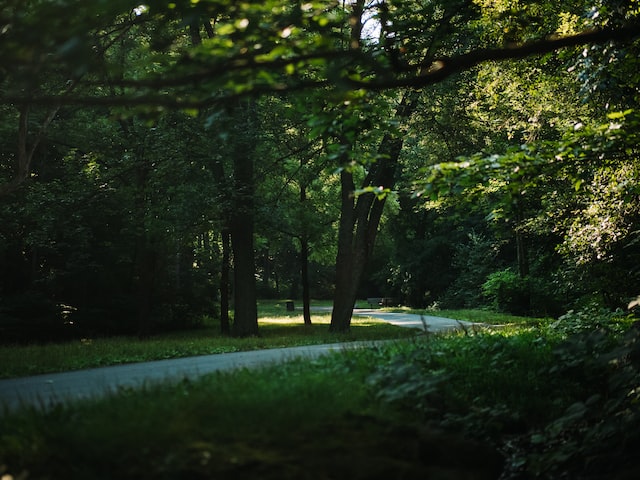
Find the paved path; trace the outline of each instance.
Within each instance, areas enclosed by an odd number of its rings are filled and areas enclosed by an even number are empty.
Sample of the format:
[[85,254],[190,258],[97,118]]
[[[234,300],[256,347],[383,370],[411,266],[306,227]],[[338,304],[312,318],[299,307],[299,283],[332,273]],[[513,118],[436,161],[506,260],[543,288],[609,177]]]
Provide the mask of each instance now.
[[[81,399],[116,391],[123,388],[133,388],[165,381],[177,381],[187,378],[193,378],[209,373],[278,363],[302,357],[313,358],[330,353],[355,348],[364,348],[372,345],[371,341],[342,343],[284,348],[199,356],[186,358],[137,363],[12,379],[0,380],[0,404],[11,410],[23,405],[33,405],[46,408],[64,401]],[[387,313],[366,309],[356,309],[353,315],[379,318],[399,326],[423,329],[425,321],[430,331],[443,331],[460,327],[460,322],[444,318],[394,313]]]
[[126,364],[58,373],[37,375],[28,377],[0,380],[0,403],[12,410],[23,404],[39,406],[46,408],[63,401],[83,399],[125,388],[134,388],[166,381],[177,381],[187,378],[195,378],[201,375],[213,372],[255,367],[283,362],[302,357],[310,358],[363,345],[353,342],[240,352],[206,355],[182,358]]

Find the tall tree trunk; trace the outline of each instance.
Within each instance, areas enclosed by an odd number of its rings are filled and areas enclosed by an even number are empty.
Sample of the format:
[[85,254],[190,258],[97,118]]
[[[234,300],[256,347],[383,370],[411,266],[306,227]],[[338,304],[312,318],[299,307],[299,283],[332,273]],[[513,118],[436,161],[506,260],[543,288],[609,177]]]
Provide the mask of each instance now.
[[234,319],[232,327],[232,335],[236,337],[244,337],[258,334],[256,286],[255,277],[255,264],[253,252],[253,213],[244,206],[242,210],[236,210],[236,215],[232,223],[232,246],[234,262]]
[[[386,198],[378,198],[372,193],[361,194],[355,201],[354,195],[355,187],[352,174],[344,169],[341,174],[341,211],[338,236],[338,251],[336,259],[336,281],[330,330],[334,332],[347,332],[350,328],[351,318],[356,300],[359,286],[369,258],[373,249]],[[378,186],[393,188],[397,177],[398,163],[403,144],[403,137],[386,133],[383,138],[378,149],[378,162],[372,165],[370,170],[363,182],[363,187]],[[406,121],[413,113],[418,105],[419,92],[410,91],[404,95],[394,115],[401,122]]]
[[310,297],[309,266],[309,241],[307,236],[304,233],[300,241],[301,245],[300,258],[302,293],[303,312],[304,324],[309,326],[312,325],[310,310]]
[[[219,292],[220,296],[220,311],[221,333],[227,335],[231,333],[230,319],[229,316],[231,283],[231,235],[230,218],[232,217],[230,199],[225,199],[221,204],[223,223],[221,234],[222,258],[220,274]],[[228,189],[228,182],[222,161],[216,159],[211,166],[218,189],[222,192]]]
[[[309,326],[312,324],[310,310],[310,294],[309,271],[309,238],[307,226],[304,220],[302,226],[303,231],[300,237],[300,269],[302,289],[303,316],[304,324]],[[306,185],[303,181],[300,186],[300,202],[303,208],[307,198]]]
[[[229,233],[223,232],[223,257],[225,249],[225,240],[230,238],[234,264],[234,320],[230,331],[233,336],[244,337],[258,334],[256,285],[255,280],[255,260],[253,236],[254,211],[253,198],[254,186],[253,159],[256,115],[255,108],[255,101],[250,99],[244,105],[239,101],[233,108],[233,115],[236,123],[234,132],[231,136],[233,156],[234,182],[234,194]],[[224,257],[221,275],[221,330],[224,334],[229,331],[228,298],[229,262],[227,253],[226,261]],[[202,39],[199,28],[201,19],[197,18],[190,23],[191,39],[194,45],[201,45]],[[208,38],[213,38],[214,32],[209,19],[205,19],[204,26]],[[219,179],[224,182],[224,176],[220,174]]]
[[255,146],[255,136],[256,108],[254,100],[250,99],[243,104],[239,104],[235,111],[236,126],[232,141],[233,147],[234,183],[235,188],[233,217],[231,223],[231,234],[234,263],[234,308],[235,312],[231,335],[238,337],[258,335],[256,282],[255,275],[254,230],[254,177],[253,154]]
[[349,330],[352,312],[355,304],[357,289],[354,289],[353,277],[355,260],[353,256],[355,216],[355,202],[353,193],[355,189],[352,173],[344,169],[341,173],[341,210],[338,234],[338,247],[336,261],[335,288],[330,330],[338,332],[344,332]]
[[[220,297],[220,328],[221,334],[226,335],[232,334],[229,314],[230,302],[230,298],[231,243],[233,228],[230,224],[232,222],[226,221],[225,227],[221,231],[222,251],[222,260],[219,289]],[[193,45],[202,45],[202,36],[200,32],[200,23],[202,22],[208,39],[214,38],[215,33],[211,23],[210,19],[196,17],[191,20],[189,27],[189,31]],[[214,174],[221,187],[226,181],[222,164],[218,162],[214,166]],[[226,218],[233,216],[228,211],[230,207],[223,207],[227,213]],[[241,242],[240,238],[241,234],[236,232],[237,241]],[[243,334],[234,330],[234,335],[244,336]],[[237,297],[235,301],[237,310],[238,301]],[[233,291],[237,293],[237,284]],[[238,315],[236,309],[236,319]],[[257,313],[256,315],[256,325],[257,323]]]
[[224,336],[230,334],[229,305],[230,279],[230,263],[231,251],[230,238],[231,234],[230,229],[226,228],[221,231],[222,243],[222,262],[220,280],[220,318],[221,332]]
[[[367,256],[368,255],[366,245],[356,245],[356,227],[366,220],[367,213],[364,208],[359,206],[365,197],[374,196],[370,194],[366,194],[359,197],[357,204],[354,196],[355,188],[353,174],[344,168],[341,173],[341,209],[338,233],[338,248],[336,260],[335,288],[330,330],[334,332],[347,332],[350,328],[351,318],[356,299],[359,283]],[[365,4],[364,0],[357,0],[351,4],[352,11],[349,22],[351,27],[349,44],[348,48],[352,50],[359,50],[363,26],[362,17]],[[343,164],[347,164],[349,158],[343,158]],[[376,169],[382,161],[372,167]],[[362,218],[358,219],[359,214]]]

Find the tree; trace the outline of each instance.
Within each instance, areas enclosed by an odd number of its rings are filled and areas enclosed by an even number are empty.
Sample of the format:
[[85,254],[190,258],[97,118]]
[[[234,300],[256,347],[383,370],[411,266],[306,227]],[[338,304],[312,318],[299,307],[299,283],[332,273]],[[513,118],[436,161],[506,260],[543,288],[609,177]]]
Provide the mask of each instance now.
[[[362,193],[355,199],[355,186],[353,172],[343,168],[341,175],[341,212],[338,239],[338,251],[336,261],[336,283],[331,325],[331,331],[342,332],[349,330],[352,311],[355,303],[359,285],[366,265],[374,246],[379,223],[384,209],[385,199],[376,195],[373,189],[378,188],[389,189],[394,185],[398,159],[402,146],[402,137],[387,133],[381,141],[378,151],[378,159],[369,169],[362,183]],[[417,96],[411,94],[402,98],[395,116],[399,121],[407,121],[415,108]]]
[[[3,167],[2,175],[10,193],[31,176],[33,168],[30,146],[43,144],[26,119],[40,117],[40,125],[51,127],[50,115],[70,106],[122,108],[143,123],[163,115],[167,109],[210,110],[206,117],[215,124],[215,114],[261,94],[316,90],[324,93],[325,105],[316,104],[311,116],[313,136],[324,141],[325,153],[341,169],[342,209],[337,266],[337,295],[332,330],[348,330],[350,313],[366,259],[370,256],[384,205],[375,194],[392,191],[406,134],[405,123],[429,97],[426,88],[482,65],[551,53],[564,48],[569,56],[578,45],[603,45],[587,52],[590,60],[616,60],[624,56],[609,54],[608,46],[614,39],[631,47],[640,30],[634,8],[612,8],[615,2],[601,2],[590,18],[579,18],[582,1],[561,6],[551,3],[466,1],[349,3],[344,6],[314,2],[284,5],[278,1],[240,3],[204,0],[197,2],[182,1],[141,6],[124,1],[84,3],[79,2],[10,4],[3,14],[9,27],[2,30],[2,71],[0,103],[11,107],[20,145],[12,159],[16,168]],[[237,150],[233,156],[239,174],[237,204],[252,209],[250,196],[242,189],[250,185],[249,152]],[[520,240],[529,212],[537,208],[535,202],[525,204],[507,187],[507,200],[520,228],[513,231]],[[137,61],[123,64],[121,55],[110,54],[112,46],[135,30],[144,33],[128,54]],[[633,81],[623,84],[634,64],[626,63],[610,77],[625,87],[625,95],[615,100],[622,105],[634,96]],[[232,228],[244,252],[251,248],[245,222],[236,222]],[[380,35],[375,41],[365,35],[363,25],[368,17],[378,18]],[[154,175],[140,163],[140,191]],[[525,242],[519,241],[521,274],[527,273]],[[583,66],[589,80],[603,78],[600,70]],[[151,249],[154,240],[142,242],[140,251]],[[138,205],[141,219],[146,217],[141,196]],[[200,42],[200,22],[209,38]],[[514,175],[505,175],[497,183],[514,180]],[[542,70],[563,59],[554,57]],[[501,139],[506,150],[513,139]],[[215,27],[201,20],[215,19]],[[241,270],[248,277],[250,266]]]
[[[583,24],[581,30],[555,32],[562,7],[549,2],[535,15],[528,14],[532,9],[528,2],[517,2],[511,10],[506,2],[500,2],[499,18],[529,28],[504,29],[514,34],[507,38],[499,35],[486,29],[492,21],[488,14],[485,22],[479,21],[480,8],[475,2],[459,0],[436,2],[378,2],[366,8],[362,1],[348,7],[356,13],[352,17],[336,5],[319,2],[283,6],[280,1],[234,3],[230,1],[157,2],[147,8],[122,0],[85,5],[75,2],[53,5],[31,5],[28,11],[7,21],[12,27],[4,33],[4,43],[16,49],[6,49],[2,59],[7,72],[1,98],[2,103],[42,105],[55,104],[157,106],[179,108],[205,108],[241,96],[315,88],[386,90],[404,87],[422,88],[483,63],[540,55],[569,47],[629,40],[640,33],[633,9],[626,9],[624,23]],[[71,71],[116,71],[118,66],[87,54],[93,44],[86,40],[93,29],[106,29],[113,18],[128,11],[132,23],[157,22],[156,34],[150,44],[150,51],[168,53],[154,57],[145,74],[119,80],[115,84],[126,88],[127,95],[115,98],[77,88],[72,92],[21,91],[6,85],[38,84],[38,79],[25,80],[30,72],[64,67]],[[206,44],[194,49],[187,48],[160,28],[177,18],[190,19],[195,17],[216,18],[217,35]],[[360,18],[367,10],[382,21],[381,40],[369,49],[344,47],[350,41],[342,35],[351,18]],[[25,49],[15,47],[26,44],[48,56],[22,56]],[[28,34],[34,26],[46,34],[35,40]],[[456,39],[447,46],[441,43],[445,32]],[[83,87],[94,83],[88,74],[77,85]],[[75,19],[71,28],[56,19]],[[471,19],[466,14],[478,12]]]
[[[349,330],[353,307],[364,270],[373,248],[385,201],[385,195],[375,195],[376,188],[387,192],[393,189],[399,174],[399,160],[405,138],[403,129],[420,104],[421,96],[417,91],[410,90],[402,93],[391,122],[402,126],[399,130],[388,129],[380,140],[375,160],[370,166],[360,188],[361,194],[354,200],[355,187],[352,173],[346,168],[342,173],[342,203],[336,266],[336,290],[330,330],[341,332]],[[422,64],[430,65],[434,58],[448,48],[459,48],[464,26],[475,14],[475,10],[469,2],[448,2],[442,5],[431,4],[418,11],[423,15],[419,20],[428,25],[414,50],[406,54],[408,60],[412,57]],[[386,50],[407,50],[404,46],[406,39],[383,19],[380,42]],[[416,5],[393,6],[398,18],[407,22],[404,27],[413,28],[415,20],[410,19],[411,11],[404,8],[415,9]],[[352,44],[360,40],[361,32],[362,12],[354,8],[353,18],[358,18],[352,31]],[[389,9],[382,9],[384,15],[389,13]]]
[[234,110],[234,130],[231,138],[233,161],[234,187],[233,209],[234,213],[231,223],[231,235],[234,263],[234,309],[235,313],[231,331],[232,335],[241,337],[257,335],[258,331],[254,247],[253,241],[254,231],[254,176],[253,155],[255,143],[256,119],[256,104],[250,100],[240,103]]
[[316,100],[315,96],[290,95],[286,97],[268,97],[263,100],[263,133],[265,137],[261,158],[265,159],[258,167],[260,177],[265,179],[257,189],[261,200],[258,210],[260,232],[270,247],[275,249],[279,254],[272,259],[273,268],[279,272],[280,287],[286,281],[291,299],[302,295],[304,320],[306,325],[311,325],[310,302],[312,291],[319,293],[315,287],[312,271],[316,265],[328,262],[326,250],[335,244],[334,225],[336,215],[334,201],[336,190],[336,176],[333,171],[334,162],[322,155],[321,142],[309,138],[309,129],[305,117],[309,108]]

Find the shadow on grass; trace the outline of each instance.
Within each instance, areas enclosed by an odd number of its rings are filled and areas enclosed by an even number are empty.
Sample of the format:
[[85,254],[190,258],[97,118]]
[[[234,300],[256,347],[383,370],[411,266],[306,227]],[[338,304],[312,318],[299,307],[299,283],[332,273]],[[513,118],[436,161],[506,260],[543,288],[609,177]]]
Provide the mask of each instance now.
[[[29,478],[108,478],[165,479],[174,478],[295,479],[458,478],[470,468],[480,472],[483,466],[470,462],[460,465],[455,456],[484,450],[475,442],[472,449],[461,439],[427,432],[376,401],[366,381],[374,365],[388,354],[375,350],[331,355],[311,361],[294,361],[273,367],[209,375],[199,380],[159,386],[140,391],[124,390],[110,398],[83,402],[45,412],[27,411],[6,417],[0,440],[5,447],[0,454],[0,472],[18,479],[21,472],[29,470]],[[463,478],[497,478],[467,475]]]

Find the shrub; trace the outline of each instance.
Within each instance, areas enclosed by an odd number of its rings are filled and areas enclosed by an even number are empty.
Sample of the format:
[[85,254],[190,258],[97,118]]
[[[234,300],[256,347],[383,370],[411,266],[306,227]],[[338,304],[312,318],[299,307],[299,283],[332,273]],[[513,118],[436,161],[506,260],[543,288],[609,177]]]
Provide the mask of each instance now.
[[432,342],[416,348],[379,367],[369,380],[379,398],[403,409],[418,410],[430,425],[485,440],[507,456],[507,467],[500,478],[555,478],[614,479],[639,478],[640,470],[637,454],[640,443],[640,325],[620,332],[604,329],[580,332],[559,340],[554,330],[526,330],[516,335],[485,333],[450,338],[445,342]]
[[555,331],[568,335],[597,330],[600,329],[610,331],[619,331],[623,330],[626,324],[631,323],[633,316],[619,309],[614,311],[593,303],[577,310],[571,310],[558,318],[558,320],[551,324],[550,328]]
[[494,266],[494,260],[497,254],[497,249],[494,241],[480,234],[473,232],[468,235],[468,242],[456,246],[453,261],[453,267],[457,270],[457,275],[453,283],[440,300],[445,308],[456,308],[477,307],[483,305],[484,301],[482,289],[482,285]]
[[489,299],[493,307],[501,311],[517,315],[524,315],[529,314],[531,310],[530,299],[530,281],[528,277],[521,277],[511,269],[506,269],[490,274],[482,287],[483,294]]

